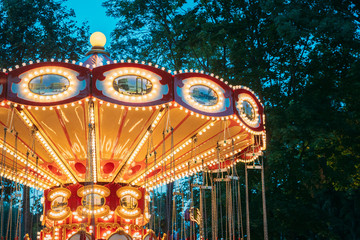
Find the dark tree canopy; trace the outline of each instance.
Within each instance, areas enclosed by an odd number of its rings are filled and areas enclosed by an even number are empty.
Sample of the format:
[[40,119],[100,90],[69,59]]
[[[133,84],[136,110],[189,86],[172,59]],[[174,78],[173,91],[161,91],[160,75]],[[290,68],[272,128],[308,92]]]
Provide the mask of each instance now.
[[[87,51],[86,47],[88,42],[89,29],[86,23],[80,26],[75,20],[75,15],[73,10],[66,8],[63,4],[64,1],[54,0],[0,0],[0,68],[8,68],[39,59],[65,59],[76,60]],[[23,192],[23,201],[22,210],[24,214],[21,226],[26,233],[33,233],[32,238],[36,238],[37,231],[40,229],[40,216],[42,212],[38,207],[42,208],[39,195],[36,190],[30,191],[27,187]],[[14,196],[14,182],[2,178],[2,186],[5,186],[4,191],[4,205],[2,206],[2,221],[6,222],[2,228],[4,232],[7,228],[10,198]],[[15,199],[16,201],[12,210],[12,216],[18,215],[18,206],[17,202],[21,199]],[[12,226],[16,225],[16,217],[12,217]],[[15,228],[12,228],[10,235],[15,236]],[[30,210],[30,201],[32,205]]]
[[[360,6],[358,2],[349,0],[315,1],[297,0],[293,1],[273,0],[269,1],[219,0],[197,0],[193,1],[175,0],[107,0],[103,3],[109,15],[119,19],[117,26],[113,33],[111,51],[121,58],[129,58],[155,62],[170,69],[195,68],[211,72],[228,79],[231,83],[249,86],[260,95],[266,106],[268,146],[266,154],[266,177],[270,239],[360,239],[360,107],[358,99],[360,92]],[[261,193],[255,190],[251,195],[253,239],[262,239]],[[260,190],[259,176],[251,174],[252,187]]]
[[66,8],[63,4],[64,1],[52,0],[0,0],[0,40],[1,44],[0,49],[0,66],[4,68],[10,67],[27,61],[39,59],[62,59],[67,58],[76,60],[80,55],[84,54],[84,46],[87,45],[88,37],[88,28],[86,24],[80,25],[74,20],[75,16],[74,11]]

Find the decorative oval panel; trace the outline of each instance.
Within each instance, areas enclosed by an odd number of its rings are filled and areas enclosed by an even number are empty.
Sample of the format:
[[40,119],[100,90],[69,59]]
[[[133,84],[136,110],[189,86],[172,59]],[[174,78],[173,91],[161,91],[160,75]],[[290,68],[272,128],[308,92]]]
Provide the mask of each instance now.
[[248,129],[259,132],[264,130],[264,117],[263,113],[264,109],[260,101],[251,89],[244,87],[235,90],[234,95],[234,102],[235,110],[239,118]]
[[50,96],[59,94],[66,91],[69,87],[70,83],[69,79],[65,76],[54,74],[47,74],[43,75],[37,76],[30,80],[28,85],[29,91],[38,95],[46,96]]
[[95,209],[103,207],[105,205],[105,201],[106,201],[104,196],[97,193],[90,193],[86,195],[85,195],[82,200],[82,204],[85,208],[89,209],[92,207],[92,203]]
[[93,94],[96,98],[117,104],[132,106],[151,106],[165,103],[173,100],[172,81],[172,75],[160,69],[145,65],[133,63],[118,63],[98,67],[93,70]]
[[34,105],[41,106],[48,105],[63,104],[81,99],[89,95],[90,90],[89,86],[90,78],[90,70],[80,66],[67,63],[56,62],[45,62],[25,66],[14,70],[9,73],[8,80],[7,96],[8,100],[25,105]]
[[126,187],[119,188],[116,193],[120,200],[120,202],[119,206],[115,210],[117,214],[121,217],[128,219],[133,219],[139,217],[141,214],[141,210],[138,206],[138,200],[140,200],[142,196],[142,194],[140,190],[136,188],[128,186],[124,186]]
[[51,203],[51,208],[54,212],[58,213],[64,211],[68,204],[67,201],[64,196],[57,196]]
[[[124,102],[134,103],[151,102],[161,99],[163,95],[167,94],[169,90],[166,84],[165,86],[160,85],[161,78],[160,76],[149,71],[133,68],[126,68],[122,69],[117,69],[103,73],[106,77],[104,81],[96,81],[96,88],[100,90],[101,89],[103,94],[108,97]],[[105,82],[105,86],[101,85]]]
[[138,202],[136,198],[130,195],[126,195],[122,197],[120,201],[121,207],[126,209],[127,210],[133,210],[137,208],[138,204]]
[[250,95],[243,93],[238,95],[238,100],[235,105],[238,112],[242,120],[252,128],[256,128],[260,126],[261,121],[259,113],[259,110],[255,101]]
[[203,85],[194,85],[190,87],[189,92],[190,90],[189,94],[192,100],[201,105],[206,106],[213,106],[217,104],[218,102],[218,97],[215,91],[211,88],[207,86]]
[[77,195],[82,198],[81,201],[81,206],[78,206],[76,210],[77,214],[81,215],[85,213],[88,214],[94,214],[97,216],[103,216],[108,214],[110,210],[110,209],[108,205],[106,205],[106,199],[110,194],[110,190],[107,188],[103,186],[99,185],[95,185],[91,186],[89,184],[89,186],[85,186],[78,189],[77,191]]
[[69,199],[71,195],[71,191],[65,188],[57,188],[50,191],[47,196],[47,200],[50,202],[50,209],[47,211],[46,215],[49,219],[54,220],[61,220],[67,218],[71,213],[71,211],[68,205],[68,199]]
[[124,76],[118,77],[114,79],[113,86],[115,90],[121,94],[130,96],[134,95],[136,96],[140,96],[148,94],[152,91],[153,85],[150,80],[147,79],[143,77],[135,75],[126,75]]
[[238,110],[241,114],[244,117],[248,120],[250,121],[254,121],[256,116],[255,115],[255,109],[251,103],[249,101],[245,100],[243,101],[237,105]]
[[184,73],[182,74],[175,75],[174,87],[175,89],[175,101],[190,110],[199,113],[210,116],[227,116],[233,114],[232,99],[232,90],[227,85],[215,78],[213,78],[207,75],[196,73]]
[[217,112],[222,110],[226,105],[230,106],[230,101],[225,103],[224,90],[215,83],[207,79],[197,78],[188,78],[183,80],[184,85],[182,93],[184,97],[185,102],[195,109],[206,112]]

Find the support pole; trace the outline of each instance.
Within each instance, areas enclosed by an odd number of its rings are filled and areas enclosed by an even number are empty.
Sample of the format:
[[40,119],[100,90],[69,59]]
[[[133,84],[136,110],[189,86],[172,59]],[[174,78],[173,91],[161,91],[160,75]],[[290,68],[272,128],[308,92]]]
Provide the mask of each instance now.
[[24,185],[23,190],[23,219],[24,227],[23,234],[29,234],[31,237],[31,222],[32,220],[30,210],[30,189],[28,186]]
[[200,186],[199,190],[200,196],[200,206],[199,208],[201,216],[200,218],[199,231],[200,239],[203,240],[204,238],[204,221],[207,220],[203,218],[204,214],[203,203],[203,191]]
[[268,240],[268,232],[267,219],[266,202],[265,184],[264,175],[264,159],[262,159],[261,177],[262,185],[262,195],[263,213],[263,218],[264,236],[264,240]]
[[171,182],[167,184],[166,198],[165,202],[166,206],[165,208],[166,210],[166,214],[165,231],[164,231],[167,235],[169,239],[173,233],[172,232],[172,208],[173,190],[174,184],[175,183]]
[[249,207],[249,202],[248,185],[248,172],[247,165],[245,162],[245,177],[246,197],[246,216],[247,230],[246,235],[247,235],[246,239],[249,240],[250,240],[250,224]]
[[215,183],[213,183],[211,193],[212,201],[211,205],[212,203],[212,239],[216,240],[217,238],[218,240],[218,224],[217,201],[216,194],[217,189]]

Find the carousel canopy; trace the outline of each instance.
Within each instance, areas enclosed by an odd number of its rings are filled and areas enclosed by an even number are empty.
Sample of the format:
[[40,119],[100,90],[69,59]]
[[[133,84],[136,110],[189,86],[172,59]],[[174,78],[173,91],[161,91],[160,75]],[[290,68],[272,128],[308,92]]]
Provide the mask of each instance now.
[[52,59],[27,63],[3,71],[0,75],[0,122],[4,130],[0,132],[1,170],[2,176],[27,185],[44,189],[63,184],[90,181],[97,183],[106,182],[119,182],[140,186],[151,187],[202,171],[221,171],[240,161],[247,162],[255,160],[265,148],[265,133],[263,107],[258,98],[249,88],[241,86],[232,86],[220,77],[192,69],[172,72],[151,63],[126,60],[117,61],[109,58],[109,54],[103,48],[106,40],[100,35],[95,35],[91,41],[93,48],[84,59],[78,62]]

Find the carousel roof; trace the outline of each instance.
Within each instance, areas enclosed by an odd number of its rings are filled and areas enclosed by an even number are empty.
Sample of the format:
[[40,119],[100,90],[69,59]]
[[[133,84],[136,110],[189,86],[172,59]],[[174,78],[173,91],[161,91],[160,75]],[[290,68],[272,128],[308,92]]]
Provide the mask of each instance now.
[[232,86],[219,77],[196,70],[187,70],[171,72],[150,63],[126,60],[118,62],[110,59],[103,47],[104,42],[98,41],[86,57],[81,62],[56,60],[31,62],[0,73],[0,122],[4,130],[0,132],[1,142],[1,174],[5,177],[35,187],[45,189],[57,185],[87,181],[86,176],[91,175],[94,182],[119,182],[150,187],[177,179],[203,170],[212,171],[226,168],[241,161],[246,162],[253,161],[265,148],[265,133],[263,107],[256,95],[249,88],[241,86]]

